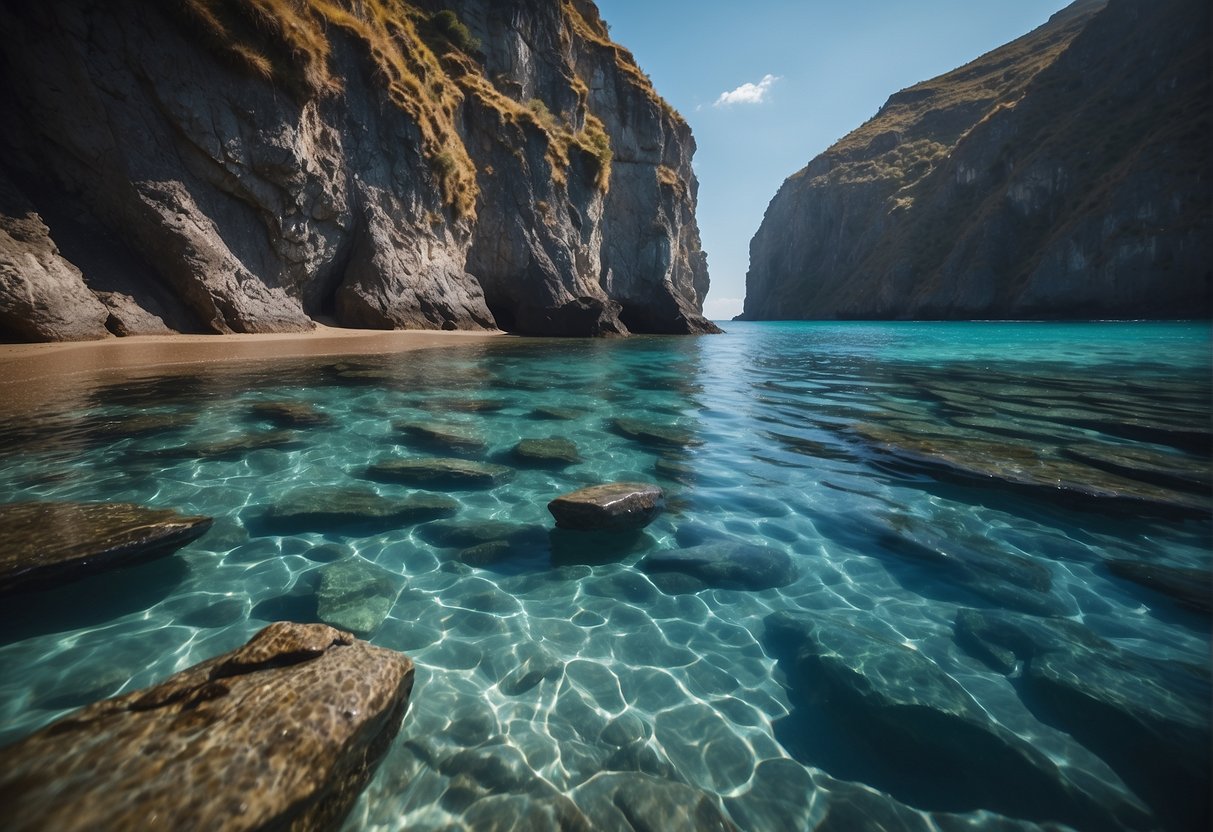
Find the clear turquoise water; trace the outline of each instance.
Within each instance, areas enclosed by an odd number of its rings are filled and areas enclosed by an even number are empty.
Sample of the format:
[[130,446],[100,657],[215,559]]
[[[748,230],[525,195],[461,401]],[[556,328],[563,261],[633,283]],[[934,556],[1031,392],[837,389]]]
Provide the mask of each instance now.
[[[866,828],[845,818],[845,807],[895,807],[886,828],[920,828],[930,814],[943,828],[980,827],[990,811],[1093,828],[1104,825],[1024,797],[942,784],[928,774],[939,747],[882,747],[882,731],[863,736],[865,718],[835,723],[857,705],[803,693],[763,622],[773,611],[807,612],[875,644],[931,661],[977,703],[1002,743],[1031,745],[1055,765],[1061,779],[1103,804],[1124,801],[1158,817],[1125,828],[1182,828],[1200,815],[1202,795],[1175,798],[1141,771],[1150,767],[1090,725],[1074,725],[1025,693],[1021,671],[999,672],[958,642],[955,621],[963,608],[1067,618],[1123,654],[1192,671],[1192,688],[1174,692],[1208,724],[1209,617],[1112,573],[1111,560],[1210,570],[1210,328],[1202,324],[732,324],[724,337],[524,342],[377,356],[194,368],[113,384],[83,381],[59,410],[0,424],[0,499],[131,501],[216,517],[214,530],[166,561],[6,603],[0,658],[0,742],[10,742],[94,699],[135,689],[241,643],[272,619],[315,620],[317,575],[333,558],[362,557],[403,578],[403,589],[372,642],[407,652],[419,666],[414,697],[399,738],[346,825],[352,829],[485,828],[545,828],[529,811],[572,803],[606,829],[624,817],[603,795],[604,772],[642,772],[702,790],[743,829]],[[492,520],[525,526],[498,562],[471,566],[426,523],[382,532],[265,533],[254,519],[296,486],[368,487],[392,497],[411,489],[363,479],[366,465],[389,456],[461,455],[512,465],[512,446],[531,437],[563,437],[575,442],[584,461],[561,469],[524,467],[495,487],[454,491],[461,528]],[[757,591],[714,588],[668,595],[635,566],[647,553],[721,539],[767,544],[791,554],[799,577],[787,586]],[[658,482],[670,506],[638,539],[588,552],[576,541],[550,536],[549,499],[584,485],[615,480]],[[301,431],[292,446],[199,461],[187,449],[271,429],[249,414],[254,402],[301,401],[334,418],[332,426]],[[455,425],[484,439],[484,449],[446,454],[392,429],[402,419]],[[686,443],[645,444],[612,429],[620,415],[684,430]],[[174,430],[123,435],[132,415],[183,413],[191,420]],[[1098,683],[1136,698],[1131,666]]]

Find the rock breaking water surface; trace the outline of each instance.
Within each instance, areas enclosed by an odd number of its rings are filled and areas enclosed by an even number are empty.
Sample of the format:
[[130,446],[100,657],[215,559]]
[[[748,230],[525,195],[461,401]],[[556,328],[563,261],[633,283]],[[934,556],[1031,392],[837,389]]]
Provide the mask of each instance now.
[[[722,814],[744,830],[990,828],[995,814],[1017,819],[1000,830],[1051,820],[1080,829],[1196,829],[1207,823],[1209,762],[1210,342],[1208,326],[1177,324],[733,324],[725,337],[498,343],[379,357],[300,360],[175,372],[119,385],[85,384],[60,409],[0,425],[0,500],[128,501],[216,517],[212,531],[171,558],[6,601],[0,660],[0,741],[11,742],[89,701],[138,688],[242,643],[269,621],[327,619],[415,658],[418,684],[400,736],[346,824],[348,829],[547,828],[712,828]],[[606,481],[654,482],[666,489],[667,511],[640,533],[557,532],[545,504],[559,494]],[[391,461],[441,457],[432,467]]]

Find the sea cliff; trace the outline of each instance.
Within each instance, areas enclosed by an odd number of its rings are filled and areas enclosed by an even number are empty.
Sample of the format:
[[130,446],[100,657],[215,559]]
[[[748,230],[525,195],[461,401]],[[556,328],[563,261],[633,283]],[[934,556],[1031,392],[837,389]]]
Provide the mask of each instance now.
[[310,329],[316,320],[365,328],[502,329],[541,336],[709,332],[716,328],[700,315],[709,280],[695,220],[694,140],[685,121],[660,98],[628,52],[614,42],[589,0],[415,2],[355,0],[117,0],[111,3],[55,0],[45,3],[0,2],[0,105],[0,341],[72,340],[172,332],[278,332]]
[[1197,0],[1166,0],[1148,5],[1128,0],[1078,0],[1032,32],[952,72],[898,92],[869,120],[783,183],[752,242],[743,319],[1193,318],[1209,315],[1212,226],[1210,218],[1210,149],[1209,6]]

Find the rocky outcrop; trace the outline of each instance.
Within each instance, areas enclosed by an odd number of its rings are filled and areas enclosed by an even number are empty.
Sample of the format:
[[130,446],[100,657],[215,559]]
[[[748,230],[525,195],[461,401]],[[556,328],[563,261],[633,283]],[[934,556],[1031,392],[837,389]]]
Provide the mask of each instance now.
[[85,707],[0,752],[0,792],[5,798],[6,828],[74,830],[145,828],[153,818],[160,827],[236,830],[277,828],[325,829],[338,827],[397,732],[406,709],[414,678],[413,662],[400,653],[372,646],[329,626],[274,623],[241,648],[182,671],[158,685]]
[[123,567],[168,555],[204,534],[212,525],[210,517],[180,515],[177,511],[119,503],[24,502],[0,506],[0,595],[30,589],[54,586],[105,570]]
[[560,496],[549,502],[548,507],[559,529],[586,530],[629,530],[642,528],[652,522],[664,509],[665,502],[663,489],[651,484],[618,482],[587,487]]
[[1210,114],[1209,7],[1199,0],[1173,0],[1145,5],[1126,0],[1078,0],[1035,31],[947,74],[894,94],[876,115],[788,179],[775,196],[752,243],[743,319],[1191,318],[1209,315],[1211,243],[1209,146],[1213,141]]
[[122,0],[108,5],[58,0],[44,4],[0,3],[5,48],[0,70],[0,302],[0,340],[57,340],[163,331],[266,332],[308,329],[318,317],[346,326],[381,328],[493,328],[548,335],[708,332],[716,329],[699,314],[709,283],[694,216],[697,186],[690,164],[695,145],[685,121],[658,97],[630,54],[612,41],[589,0],[416,2],[265,3],[252,0]]

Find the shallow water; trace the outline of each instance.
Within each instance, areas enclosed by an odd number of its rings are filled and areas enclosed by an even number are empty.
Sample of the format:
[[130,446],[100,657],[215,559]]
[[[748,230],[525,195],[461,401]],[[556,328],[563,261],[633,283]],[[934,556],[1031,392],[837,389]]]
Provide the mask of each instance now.
[[[1193,599],[1122,577],[1136,565],[1174,567],[1189,583],[1210,570],[1210,327],[1196,324],[731,324],[725,337],[515,342],[377,357],[293,360],[179,371],[116,384],[84,383],[56,410],[0,423],[0,500],[124,500],[217,517],[214,530],[170,559],[6,603],[0,649],[0,742],[10,742],[94,699],[136,689],[241,643],[272,619],[316,620],[319,577],[331,562],[361,557],[398,577],[399,594],[370,641],[407,652],[419,667],[412,701],[399,738],[347,822],[348,829],[545,828],[579,811],[601,828],[626,828],[626,816],[666,817],[659,829],[691,823],[687,786],[702,791],[743,830],[982,827],[993,813],[1084,828],[1195,828],[1207,815],[1210,620]],[[284,530],[267,524],[262,514],[298,487],[365,488],[396,497],[415,489],[365,477],[375,461],[445,455],[508,465],[514,474],[495,484],[444,491],[459,502],[454,518],[389,529]],[[797,576],[786,586],[756,590],[671,585],[636,568],[652,552],[726,540],[760,544],[790,554]],[[562,492],[608,480],[659,482],[669,506],[641,535],[601,539],[554,533],[545,503]],[[256,402],[306,402],[332,422],[264,440],[276,427],[251,412]],[[580,462],[525,466],[511,452],[521,438],[571,439]],[[811,613],[812,635],[779,633],[771,613]],[[402,422],[443,426],[463,437],[452,444],[399,429]],[[621,430],[619,417],[664,430],[665,438]],[[252,435],[266,446],[246,452],[225,443]]]

